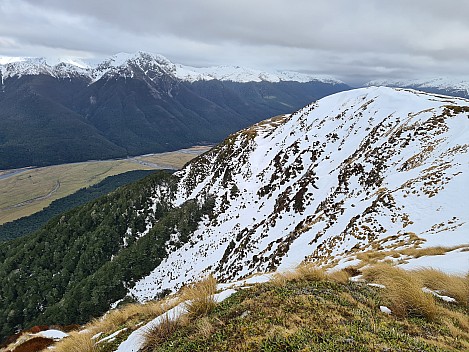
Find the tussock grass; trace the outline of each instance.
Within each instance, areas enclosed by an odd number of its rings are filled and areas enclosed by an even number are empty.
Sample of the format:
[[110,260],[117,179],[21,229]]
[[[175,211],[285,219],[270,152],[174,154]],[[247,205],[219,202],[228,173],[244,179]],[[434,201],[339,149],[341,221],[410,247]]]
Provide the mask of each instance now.
[[162,316],[160,323],[144,331],[143,335],[145,342],[145,350],[152,350],[156,348],[167,339],[180,327],[184,325],[182,317],[172,317],[167,313]]
[[[210,276],[181,290],[177,300],[171,299],[172,305],[164,302],[141,305],[130,305],[109,314],[87,326],[87,334],[74,334],[57,345],[56,351],[105,352],[113,351],[122,340],[107,344],[101,343],[96,346],[90,336],[102,331],[107,335],[126,326],[129,333],[149,315],[162,316],[160,324],[144,332],[146,342],[143,352],[204,350],[209,351],[250,351],[254,350],[277,351],[301,350],[322,351],[427,350],[432,351],[469,350],[469,324],[467,303],[459,305],[444,302],[422,291],[423,285],[456,298],[456,293],[463,294],[469,275],[464,277],[453,277],[435,270],[426,269],[407,271],[383,263],[360,269],[367,281],[386,285],[385,289],[376,289],[365,284],[349,281],[350,276],[360,273],[354,267],[329,272],[311,263],[304,263],[293,270],[274,275],[271,282],[253,285],[238,292],[217,306],[213,296],[216,291],[216,280]],[[187,314],[176,317],[163,313],[179,302],[186,302]],[[386,305],[392,309],[392,315],[382,314],[379,305]]]
[[[112,310],[101,318],[93,320],[85,326],[86,333],[81,333],[73,332],[67,338],[56,344],[56,352],[92,352],[103,351],[103,344],[96,345],[97,340],[125,327],[130,328],[129,332],[135,328],[136,324],[147,321],[160,315],[171,308],[178,303],[177,299],[169,304],[168,299],[156,302],[149,302],[145,304],[129,304],[119,309]],[[98,333],[103,333],[96,341],[91,338]]]
[[423,317],[431,321],[436,320],[439,314],[439,310],[434,298],[431,294],[423,293],[421,282],[414,275],[399,268],[388,265],[380,264],[363,270],[363,275],[368,281],[375,282],[385,285],[386,289],[382,292],[393,313],[401,317],[414,316]]
[[98,348],[95,343],[91,338],[93,334],[89,332],[83,333],[75,332],[71,332],[70,336],[57,343],[54,350],[56,352],[98,352]]
[[310,281],[321,281],[326,279],[327,275],[325,270],[311,263],[302,263],[293,270],[283,272],[279,272],[275,274],[271,280],[271,283],[278,286],[283,286],[290,282],[295,282],[307,280]]
[[215,329],[214,327],[208,318],[209,317],[202,317],[201,319],[197,321],[197,328],[198,332],[197,335],[202,337],[203,338],[208,338],[214,333]]
[[116,309],[111,311],[101,318],[93,321],[90,327],[94,331],[106,334],[113,332],[121,328],[132,320],[143,320],[161,315],[168,309],[163,302],[149,302],[145,304],[128,304],[120,309]]
[[327,275],[325,270],[311,263],[302,263],[304,264],[300,264],[296,269],[295,272],[299,279],[302,280],[300,279],[311,281],[321,281],[326,279]]
[[335,270],[327,272],[325,268],[320,267],[315,264],[311,263],[302,263],[293,270],[277,273],[274,275],[271,281],[274,285],[281,286],[285,286],[288,282],[311,281],[324,281],[329,280],[334,282],[343,283],[347,283],[352,274],[354,272],[348,269],[339,270]]
[[366,265],[373,264],[377,264],[382,261],[386,258],[400,258],[398,257],[417,258],[427,256],[443,255],[451,251],[459,249],[465,249],[468,247],[466,243],[465,245],[461,245],[450,247],[446,247],[438,246],[434,247],[420,248],[416,246],[408,248],[388,250],[375,250],[375,249],[368,251],[360,252],[356,254],[356,258],[362,262],[360,266],[362,267]]
[[458,303],[469,305],[469,276],[462,277],[464,276],[449,275],[439,270],[428,268],[423,268],[411,272],[421,281],[422,285],[438,292],[456,299]]
[[167,313],[163,315],[159,324],[144,332],[145,346],[144,351],[153,351],[170,337],[177,330],[182,327],[187,326],[189,322],[199,318],[194,325],[198,330],[198,335],[206,337],[211,335],[213,331],[213,327],[207,319],[203,319],[216,307],[216,302],[214,296],[217,289],[217,281],[211,274],[204,279],[188,286],[183,289],[180,295],[186,309],[187,313],[177,317],[171,317]]
[[[299,275],[300,270],[304,273],[305,267],[274,276],[274,282],[253,285],[240,291],[229,298],[207,315],[191,320],[189,324],[181,325],[169,337],[154,348],[144,352],[195,351],[459,351],[468,350],[469,344],[467,313],[463,307],[439,301],[436,305],[441,316],[437,322],[424,318],[422,314],[400,316],[383,314],[379,308],[387,298],[384,294],[390,288],[378,289],[362,284],[345,280],[349,275],[346,270],[325,274],[323,270],[308,264],[306,272],[315,274],[306,279],[307,275]],[[382,268],[377,268],[376,272],[369,271],[369,277],[376,281],[381,277]],[[391,266],[386,273],[395,277],[407,277]],[[426,297],[419,286],[418,291]]]
[[343,269],[341,270],[335,270],[328,273],[327,276],[328,279],[335,282],[344,284],[347,283],[352,275],[352,271],[350,270]]
[[204,279],[198,282],[184,288],[181,293],[181,298],[185,303],[185,307],[187,311],[187,315],[191,318],[194,318],[206,315],[214,309],[216,305],[214,295],[217,289],[217,281],[211,274]]

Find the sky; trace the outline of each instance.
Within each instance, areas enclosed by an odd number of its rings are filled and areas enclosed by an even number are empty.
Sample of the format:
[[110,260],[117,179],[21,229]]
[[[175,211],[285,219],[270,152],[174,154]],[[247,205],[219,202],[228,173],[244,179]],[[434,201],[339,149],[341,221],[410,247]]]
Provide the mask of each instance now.
[[270,71],[287,70],[333,76],[353,85],[359,85],[373,79],[395,79],[447,77],[466,80],[469,76],[469,1],[465,0],[354,0],[239,0],[233,1],[211,0],[0,0],[0,56],[80,57],[87,59],[101,59],[120,52],[145,51],[163,55],[173,62],[192,66],[237,65]]

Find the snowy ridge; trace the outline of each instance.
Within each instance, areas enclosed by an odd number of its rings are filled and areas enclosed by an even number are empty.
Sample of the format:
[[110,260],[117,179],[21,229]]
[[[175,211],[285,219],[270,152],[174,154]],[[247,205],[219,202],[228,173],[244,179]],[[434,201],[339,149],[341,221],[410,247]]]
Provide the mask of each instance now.
[[20,77],[26,75],[48,75],[57,78],[67,78],[80,76],[89,77],[91,74],[91,68],[85,63],[77,59],[67,58],[54,59],[38,58],[27,58],[15,57],[17,58],[0,57],[0,71],[2,79],[2,82],[8,78],[13,77]]
[[[469,181],[468,153],[469,149],[469,100],[440,96],[409,90],[380,87],[372,87],[334,94],[291,114],[264,121],[229,137],[225,142],[199,157],[177,174],[180,178],[175,206],[191,198],[216,197],[215,216],[212,220],[204,217],[190,242],[173,252],[149,275],[138,282],[129,293],[141,301],[152,298],[165,288],[174,289],[211,271],[221,280],[236,280],[253,273],[292,268],[303,260],[340,263],[352,258],[354,253],[371,249],[386,250],[412,246],[429,247],[467,244],[469,216],[465,206]],[[469,262],[469,252],[461,250],[462,262]]]
[[412,88],[417,89],[432,88],[446,91],[451,92],[461,92],[464,94],[469,96],[469,80],[454,79],[448,78],[435,78],[426,80],[425,79],[405,80],[376,80],[368,82],[365,86],[384,86],[391,87]]
[[326,83],[337,84],[344,83],[330,77],[322,77],[289,71],[281,71],[272,73],[236,66],[218,66],[203,68],[198,68],[181,65],[176,65],[175,70],[175,75],[182,80],[193,82],[203,80],[212,80],[229,81],[245,83],[250,82],[270,82],[293,81],[305,83],[305,82],[318,81]]
[[272,73],[236,66],[217,66],[205,68],[197,68],[173,63],[163,56],[140,51],[132,54],[120,53],[98,63],[76,58],[39,58],[17,57],[0,57],[0,69],[3,80],[9,77],[20,77],[24,75],[33,75],[46,74],[57,78],[70,77],[78,75],[85,76],[91,81],[95,81],[105,77],[109,78],[118,75],[126,77],[133,77],[138,74],[147,76],[151,79],[166,74],[178,80],[193,82],[201,80],[213,80],[230,81],[243,83],[250,82],[278,82],[285,81],[308,82],[314,81],[332,84],[340,84],[344,83],[331,77],[311,75],[288,71],[284,71]]

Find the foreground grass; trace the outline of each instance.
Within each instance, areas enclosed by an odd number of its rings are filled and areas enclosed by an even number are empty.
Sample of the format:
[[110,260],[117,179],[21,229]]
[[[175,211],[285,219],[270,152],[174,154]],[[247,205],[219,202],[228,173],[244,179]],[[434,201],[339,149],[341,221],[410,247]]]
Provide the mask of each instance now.
[[144,352],[165,351],[460,351],[469,349],[469,327],[463,323],[468,316],[468,305],[456,305],[437,301],[430,295],[423,294],[425,298],[432,302],[439,315],[430,317],[410,313],[404,316],[383,314],[378,307],[385,304],[392,305],[382,288],[371,287],[364,283],[344,282],[344,274],[325,275],[318,270],[302,267],[300,271],[286,274],[276,278],[270,283],[255,285],[239,292],[217,306],[213,312],[203,317],[178,324],[166,337],[166,341],[147,348]]
[[[80,331],[71,333],[69,337],[56,344],[54,351],[59,352],[68,352],[72,351],[83,352],[103,352],[114,351],[130,334],[134,329],[167,311],[179,302],[176,298],[171,300],[152,301],[145,304],[129,304],[119,309],[111,311],[101,318],[93,320]],[[106,337],[113,335],[116,335],[111,339],[107,340]],[[106,340],[100,343],[99,340]]]
[[[423,285],[439,292],[460,294],[466,298],[469,291],[468,277],[449,276],[438,271],[426,270],[406,271],[386,265],[375,266],[362,270],[367,282],[350,282],[349,277],[358,273],[352,269],[328,273],[312,265],[305,264],[292,271],[275,275],[269,283],[257,284],[242,289],[221,303],[216,304],[212,298],[217,283],[211,276],[197,284],[186,287],[177,297],[144,305],[129,305],[87,325],[86,332],[67,338],[56,346],[56,351],[106,352],[115,351],[121,342],[143,323],[162,314],[179,302],[186,302],[187,314],[176,317],[166,315],[159,325],[145,331],[146,346],[141,352],[174,351],[406,351],[469,351],[469,306],[464,299],[453,303],[447,303],[422,290]],[[381,305],[392,309],[391,316],[380,311]],[[119,333],[108,342],[96,342],[115,333]],[[370,286],[369,282],[378,283],[385,286]],[[91,337],[100,332],[99,337]]]

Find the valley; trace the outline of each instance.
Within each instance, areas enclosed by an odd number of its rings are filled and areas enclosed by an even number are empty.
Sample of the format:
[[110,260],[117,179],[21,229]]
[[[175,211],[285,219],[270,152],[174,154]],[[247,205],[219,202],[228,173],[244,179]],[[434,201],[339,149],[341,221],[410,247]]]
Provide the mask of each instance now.
[[38,167],[90,160],[101,160],[184,149],[194,145],[219,143],[229,134],[268,117],[293,111],[313,100],[351,88],[339,80],[291,72],[280,72],[273,74],[237,67],[213,67],[203,71],[173,63],[163,56],[144,52],[138,52],[131,54],[117,54],[98,63],[83,66],[66,62],[48,64],[44,58],[17,58],[4,64],[0,59],[0,73],[2,84],[0,95],[0,170],[34,166]]
[[469,350],[469,1],[323,1],[114,1],[0,0],[0,352],[460,352]]
[[[357,273],[372,265],[388,264],[413,270],[415,266],[427,265],[459,275],[457,280],[464,280],[469,262],[467,234],[468,215],[464,206],[468,172],[467,167],[468,100],[403,89],[371,87],[338,93],[312,103],[292,113],[271,118],[235,133],[174,173],[160,171],[53,218],[44,226],[31,234],[0,244],[0,295],[4,300],[0,310],[1,334],[8,337],[16,327],[27,328],[36,325],[83,324],[120,304],[158,300],[210,274],[222,283],[242,280],[259,273],[288,271],[302,263],[312,263],[328,270],[347,269]],[[183,157],[165,154],[161,157],[147,155],[139,157],[136,164],[167,165]],[[48,188],[36,197],[47,195],[57,183],[49,182]],[[11,177],[24,179],[29,170]]]
[[210,147],[196,146],[192,148],[170,152],[151,154],[124,159],[82,162],[37,168],[28,168],[13,170],[4,170],[0,175],[0,221],[0,225],[35,213],[46,207],[54,201],[73,193],[80,189],[96,184],[107,177],[124,173],[133,170],[171,169],[175,170],[179,169],[196,156],[208,150]]

